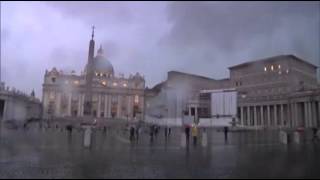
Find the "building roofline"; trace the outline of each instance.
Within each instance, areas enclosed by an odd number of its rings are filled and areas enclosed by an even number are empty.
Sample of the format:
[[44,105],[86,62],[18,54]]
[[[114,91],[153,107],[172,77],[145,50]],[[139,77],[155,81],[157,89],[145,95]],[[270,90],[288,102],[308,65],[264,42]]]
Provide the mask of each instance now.
[[293,55],[289,54],[291,55],[281,55],[269,57],[261,59],[245,62],[234,66],[228,67],[229,70],[232,69],[248,65],[252,63],[260,62],[264,62],[272,60],[276,60],[282,58],[289,58],[294,59],[309,65],[315,68],[319,68],[319,67],[309,62],[297,57],[298,56]]
[[211,78],[199,75],[188,73],[177,71],[170,71],[169,70],[168,75],[171,73],[181,74],[182,75],[195,77],[204,79],[208,80],[212,80],[217,81],[216,79]]

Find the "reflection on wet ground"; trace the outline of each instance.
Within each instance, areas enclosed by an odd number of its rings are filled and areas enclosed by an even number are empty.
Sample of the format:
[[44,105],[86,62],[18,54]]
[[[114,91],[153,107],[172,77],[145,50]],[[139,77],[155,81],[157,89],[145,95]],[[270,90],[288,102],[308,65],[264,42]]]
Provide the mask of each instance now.
[[61,128],[40,129],[37,125],[26,130],[22,129],[14,130],[2,129],[0,133],[0,178],[313,178],[320,177],[320,142],[316,143],[309,141],[300,145],[284,145],[279,143],[277,131],[238,132],[230,133],[226,143],[223,132],[208,131],[208,147],[202,147],[200,142],[195,148],[190,142],[189,148],[181,148],[181,129],[174,129],[166,142],[163,129],[151,144],[147,130],[139,136],[139,142],[130,143],[128,133],[118,129],[109,129],[105,132],[101,130],[94,130],[92,136],[92,145],[89,149],[83,147],[83,131],[75,129],[71,133]]

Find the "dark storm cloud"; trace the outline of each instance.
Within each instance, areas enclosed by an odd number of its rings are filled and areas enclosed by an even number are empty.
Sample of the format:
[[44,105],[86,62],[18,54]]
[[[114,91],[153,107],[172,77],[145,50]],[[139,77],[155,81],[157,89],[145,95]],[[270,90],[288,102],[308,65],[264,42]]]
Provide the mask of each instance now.
[[132,22],[133,15],[130,8],[126,3],[118,2],[110,2],[106,3],[100,2],[88,2],[82,1],[84,2],[46,2],[51,6],[55,8],[62,13],[67,16],[74,18],[78,18],[83,20],[90,24],[94,24],[100,27],[104,27],[106,24],[117,23],[115,24],[124,23],[127,25]]
[[[101,43],[107,57],[113,65],[117,74],[122,73],[128,74],[138,72],[144,74],[149,87],[165,79],[168,71],[176,70],[208,76],[216,79],[229,77],[227,67],[243,62],[281,54],[294,54],[320,67],[319,57],[320,7],[319,2],[29,2],[2,3],[1,20],[2,70],[3,78],[7,84],[30,92],[34,87],[39,97],[41,93],[41,86],[45,69],[56,67],[65,71],[75,70],[80,73],[86,64],[89,40],[91,35],[91,26],[96,25],[95,41],[97,50]],[[25,67],[25,72],[21,71],[16,67]],[[16,75],[23,72],[23,76]],[[19,77],[19,81],[15,80]]]
[[[213,68],[215,63],[220,64],[225,61],[223,69],[230,65],[241,62],[280,54],[294,54],[301,57],[314,64],[319,65],[319,2],[183,2],[176,2],[168,4],[168,21],[174,25],[169,34],[162,39],[160,44],[175,53],[183,54],[190,50],[194,50],[192,54],[188,54],[187,59],[179,59],[182,62],[192,63],[188,59],[192,59],[200,65],[189,70],[199,67],[205,62],[209,63]],[[220,71],[219,75],[226,74],[221,72],[220,67],[214,71]],[[208,71],[201,74],[209,75]],[[201,69],[197,70],[201,73]]]

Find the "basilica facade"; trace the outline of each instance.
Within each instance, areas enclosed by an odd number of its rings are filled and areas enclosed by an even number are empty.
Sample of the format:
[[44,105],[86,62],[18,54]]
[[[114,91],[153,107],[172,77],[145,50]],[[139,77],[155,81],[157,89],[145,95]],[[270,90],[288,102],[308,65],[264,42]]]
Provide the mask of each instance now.
[[102,120],[113,119],[138,120],[142,120],[144,116],[144,97],[145,81],[143,76],[137,73],[128,77],[120,76],[116,76],[112,65],[109,60],[105,57],[104,51],[100,45],[100,47],[95,55],[94,29],[93,31],[89,46],[88,60],[83,72],[79,75],[73,72],[69,73],[66,73],[55,68],[51,70],[46,70],[44,77],[42,103],[43,101],[43,114],[44,118],[70,118],[75,119],[80,118],[94,118]]

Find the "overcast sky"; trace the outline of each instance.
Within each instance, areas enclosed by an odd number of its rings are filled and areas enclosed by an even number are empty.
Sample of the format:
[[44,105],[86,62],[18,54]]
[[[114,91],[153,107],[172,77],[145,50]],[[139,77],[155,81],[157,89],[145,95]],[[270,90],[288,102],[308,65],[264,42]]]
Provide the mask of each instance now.
[[137,72],[145,75],[147,86],[151,87],[167,78],[167,71],[174,70],[202,75],[217,79],[229,77],[228,67],[239,63],[282,54],[293,54],[320,67],[320,2],[315,2],[1,2],[1,42],[2,80],[8,85],[30,93],[32,89],[36,89],[36,95],[40,98],[45,70],[55,67],[65,71],[75,70],[78,74],[83,70],[87,60],[88,47],[91,36],[91,26],[96,25],[95,37],[96,47],[102,44],[107,57],[114,66],[116,74],[123,73],[127,76]]

